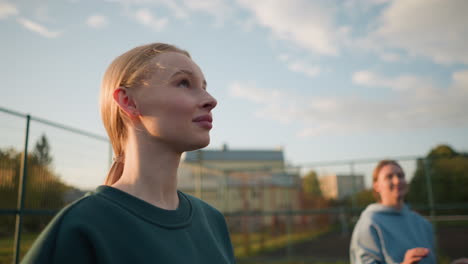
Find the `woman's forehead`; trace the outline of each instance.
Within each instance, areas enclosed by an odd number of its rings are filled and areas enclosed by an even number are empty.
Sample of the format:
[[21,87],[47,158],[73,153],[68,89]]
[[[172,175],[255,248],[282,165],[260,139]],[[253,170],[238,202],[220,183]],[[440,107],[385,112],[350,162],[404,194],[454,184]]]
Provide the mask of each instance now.
[[382,166],[381,173],[385,173],[386,174],[395,172],[396,173],[400,173],[404,171],[398,166],[394,164],[388,164],[383,167]]
[[183,54],[175,52],[167,52],[159,55],[154,58],[153,61],[155,63],[157,72],[161,73],[162,77],[169,78],[175,73],[181,71],[190,72],[194,74],[194,75],[198,75],[203,76],[200,68],[187,56]]

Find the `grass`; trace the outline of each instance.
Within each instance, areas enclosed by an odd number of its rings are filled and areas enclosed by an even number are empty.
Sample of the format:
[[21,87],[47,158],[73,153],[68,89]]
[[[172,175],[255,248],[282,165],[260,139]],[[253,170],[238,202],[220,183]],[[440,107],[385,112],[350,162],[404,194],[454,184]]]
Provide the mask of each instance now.
[[[328,231],[329,230],[323,231],[306,231],[289,235],[273,236],[264,234],[262,239],[262,233],[254,233],[250,234],[250,254],[247,256],[243,242],[243,234],[237,234],[231,235],[237,258],[240,258],[257,255],[261,253],[278,249],[284,247],[289,243],[297,243],[311,239],[312,239]],[[12,234],[9,236],[4,236],[0,237],[0,264],[8,264],[12,263],[13,259],[14,238]],[[24,233],[21,238],[21,246],[20,257],[22,258],[37,237],[38,233]],[[312,263],[296,260],[291,260],[287,261],[275,262],[281,264],[297,264]],[[319,264],[343,264],[340,262],[327,263],[322,262]],[[261,240],[264,239],[263,246]]]
[[[289,239],[286,234],[278,236],[273,236],[268,234],[256,233],[252,233],[249,235],[250,247],[250,253],[246,252],[246,248],[244,244],[244,238],[242,234],[232,234],[231,237],[238,262],[243,264],[256,263],[292,264],[347,264],[348,262],[341,261],[327,262],[310,259],[298,259],[293,257],[289,259],[280,258],[275,260],[270,259],[249,259],[249,257],[255,256],[267,252],[286,247],[288,243],[294,244],[313,239],[314,239],[330,230],[327,229],[319,231],[306,231],[289,235]],[[8,236],[0,236],[0,264],[11,264],[13,260],[14,237],[12,235]],[[24,233],[21,238],[21,252],[20,257],[22,258],[37,237],[38,233]],[[440,255],[438,258],[438,263],[442,264],[446,264],[450,263],[450,259],[446,256]],[[263,240],[263,247],[262,244],[262,238]]]
[[[1,236],[0,239],[0,264],[8,264],[12,263],[13,259],[14,249],[14,238],[13,234],[8,236]],[[38,234],[39,233],[26,233],[21,236],[20,258],[22,258],[30,247],[36,238]]]
[[349,262],[347,261],[328,261],[318,260],[311,258],[292,258],[288,259],[284,258],[278,259],[273,259],[269,258],[271,259],[251,259],[239,260],[238,263],[241,264],[258,264],[262,263],[275,264],[349,264]]
[[468,221],[464,220],[462,221],[442,221],[434,223],[433,224],[434,226],[439,227],[468,227]]
[[232,240],[236,258],[242,258],[254,256],[258,255],[262,253],[269,252],[285,247],[289,244],[294,244],[313,239],[329,231],[329,229],[325,228],[326,229],[305,231],[289,234],[285,234],[278,236],[273,236],[268,234],[256,233],[250,233],[248,243],[244,241],[245,238],[243,234],[231,234],[231,240]]

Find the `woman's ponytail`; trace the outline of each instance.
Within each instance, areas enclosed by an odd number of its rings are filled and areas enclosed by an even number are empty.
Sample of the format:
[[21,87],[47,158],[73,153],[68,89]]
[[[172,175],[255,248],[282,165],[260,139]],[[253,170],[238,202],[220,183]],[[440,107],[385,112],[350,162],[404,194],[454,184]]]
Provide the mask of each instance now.
[[124,164],[124,162],[122,158],[121,157],[123,156],[116,156],[118,157],[114,158],[112,165],[109,171],[105,181],[104,184],[109,186],[113,184],[119,180],[123,172]]

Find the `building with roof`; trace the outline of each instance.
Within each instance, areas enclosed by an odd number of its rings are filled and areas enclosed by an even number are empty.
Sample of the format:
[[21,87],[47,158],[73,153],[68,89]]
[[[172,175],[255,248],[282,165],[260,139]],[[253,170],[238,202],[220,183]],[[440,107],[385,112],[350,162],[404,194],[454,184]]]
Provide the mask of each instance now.
[[334,174],[319,177],[320,186],[323,196],[327,198],[332,199],[340,200],[365,189],[364,180],[364,175],[348,175],[340,174],[338,175]]
[[245,150],[235,150],[229,149],[225,143],[220,150],[200,150],[188,152],[185,152],[184,163],[189,164],[197,164],[202,163],[202,166],[209,168],[213,168],[225,170],[234,170],[238,171],[243,169],[248,170],[256,169],[257,170],[283,170],[285,166],[284,163],[284,157],[282,148],[267,150],[255,150],[251,149]]
[[[288,210],[299,209],[299,190],[300,185],[299,172],[285,167],[283,149],[263,150],[230,150],[225,144],[220,150],[199,150],[186,153],[179,168],[178,187],[183,191],[201,198],[224,213],[249,212],[273,212],[281,210]],[[263,223],[271,221],[271,216],[267,216],[258,221]]]

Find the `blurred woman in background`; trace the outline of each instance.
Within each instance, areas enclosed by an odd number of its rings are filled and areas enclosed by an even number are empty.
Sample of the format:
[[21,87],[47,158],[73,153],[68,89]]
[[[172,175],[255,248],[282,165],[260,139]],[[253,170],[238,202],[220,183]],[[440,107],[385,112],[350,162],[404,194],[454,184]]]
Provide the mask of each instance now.
[[430,264],[436,264],[436,259],[434,249],[434,242],[433,231],[431,223],[418,214],[410,210],[404,202],[404,198],[408,191],[408,187],[402,167],[395,160],[381,160],[374,170],[373,177],[373,186],[374,194],[377,199],[377,203],[370,204],[362,213],[354,229],[351,240],[350,251],[350,259],[352,264],[389,263],[398,263],[409,264],[413,263]]

